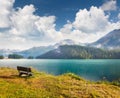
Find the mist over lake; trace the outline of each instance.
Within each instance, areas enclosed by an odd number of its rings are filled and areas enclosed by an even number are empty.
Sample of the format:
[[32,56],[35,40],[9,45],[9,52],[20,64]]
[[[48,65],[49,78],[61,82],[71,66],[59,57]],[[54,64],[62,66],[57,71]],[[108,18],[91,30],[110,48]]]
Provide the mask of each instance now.
[[103,80],[103,79],[111,81],[120,79],[120,60],[118,59],[108,59],[88,60],[71,60],[55,59],[57,60],[51,59],[53,60],[45,59],[35,59],[31,60],[25,59],[16,60],[12,59],[7,59],[9,60],[0,60],[0,67],[9,67],[16,68],[16,66],[23,66],[32,67],[42,72],[44,72],[55,75],[60,75],[66,73],[73,73],[78,75],[86,79],[94,81]]

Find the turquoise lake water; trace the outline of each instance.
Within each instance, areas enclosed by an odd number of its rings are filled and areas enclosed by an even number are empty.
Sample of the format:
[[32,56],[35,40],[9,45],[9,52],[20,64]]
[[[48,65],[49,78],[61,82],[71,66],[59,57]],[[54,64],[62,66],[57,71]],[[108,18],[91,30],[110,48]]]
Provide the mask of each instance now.
[[0,66],[5,67],[11,67],[16,68],[16,66],[25,66],[32,67],[40,71],[55,75],[59,75],[70,72],[73,73],[74,73],[84,78],[89,80],[96,81],[104,79],[111,81],[120,79],[120,59],[108,59],[102,60],[104,59],[100,60],[102,59],[96,60],[64,60],[60,59],[59,61],[59,59],[55,60],[47,59],[35,59],[31,60],[30,58],[30,60],[26,59],[21,59],[19,60],[0,60]]

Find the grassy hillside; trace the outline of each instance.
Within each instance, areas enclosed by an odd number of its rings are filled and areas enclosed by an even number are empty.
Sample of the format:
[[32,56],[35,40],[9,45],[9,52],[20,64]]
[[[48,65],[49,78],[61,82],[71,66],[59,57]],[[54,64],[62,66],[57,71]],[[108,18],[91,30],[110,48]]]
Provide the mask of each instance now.
[[9,68],[0,68],[0,98],[120,98],[120,87],[118,86],[113,85],[109,83],[99,82],[93,82],[87,81],[73,74],[69,73],[70,74],[65,74],[60,76],[56,76],[50,75],[33,70],[34,76],[28,78],[18,77],[18,73],[17,70]]
[[50,51],[44,54],[37,57],[37,59],[45,58],[46,59],[119,59],[120,57],[120,49],[118,52],[117,50],[113,51],[105,50],[96,48],[83,46],[73,45],[64,45],[62,46],[61,46],[58,48]]

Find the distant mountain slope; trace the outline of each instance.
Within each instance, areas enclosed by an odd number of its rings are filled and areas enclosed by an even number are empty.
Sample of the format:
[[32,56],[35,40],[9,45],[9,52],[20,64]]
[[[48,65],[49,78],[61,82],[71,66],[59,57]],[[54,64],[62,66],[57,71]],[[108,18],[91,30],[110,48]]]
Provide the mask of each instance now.
[[47,46],[34,47],[20,52],[17,52],[17,54],[19,54],[25,57],[27,57],[31,56],[35,57],[39,55],[41,55],[49,51],[57,48],[62,45],[72,45],[81,44],[81,43],[73,41],[74,40],[68,39],[64,39],[66,40],[61,40],[61,41],[53,45]]
[[109,33],[103,37],[101,38],[97,41],[91,44],[91,46],[93,46],[101,48],[115,49],[120,49],[120,29],[116,30],[115,30]]
[[52,47],[54,46],[41,46],[39,47],[34,47],[27,50],[21,51],[22,52],[17,52],[17,54],[19,54],[25,57],[29,57],[30,56],[37,57],[35,56],[41,55],[55,48]]
[[16,50],[4,49],[0,49],[0,55],[7,56],[10,54],[14,54],[12,53],[17,52],[20,50]]
[[75,41],[70,39],[66,39],[62,40],[54,45],[56,47],[58,47],[64,45],[79,45],[84,46],[85,44],[78,42]]
[[37,57],[37,59],[42,59],[40,58],[45,59],[110,59],[115,58],[113,59],[120,58],[120,52],[118,51],[109,51],[96,48],[88,47],[81,46],[75,45],[70,45],[72,46],[68,45],[64,45],[62,46],[61,46],[58,48],[50,51],[44,54]]
[[[112,49],[115,49],[119,51],[120,49],[120,28],[119,30],[115,30],[109,33],[103,37],[101,38],[97,41],[93,43],[88,45],[89,44],[83,44],[70,39],[61,40],[61,41],[53,45],[47,46],[34,47],[26,50],[21,51],[17,52],[19,51],[9,50],[10,49],[6,50],[2,49],[0,50],[0,54],[6,56],[9,54],[15,53],[23,56],[27,58],[27,57],[31,56],[35,57],[37,56],[41,57],[39,58],[44,57],[52,58],[52,55],[54,59],[56,55],[56,58],[95,58],[95,55],[97,54],[96,58],[100,58],[100,56],[98,56],[98,54],[106,52],[105,51],[103,52],[101,49],[89,48],[92,47]],[[104,53],[102,57],[101,55],[101,58],[105,58]],[[86,46],[84,45],[89,46],[91,47],[83,47],[81,46]],[[106,58],[111,56],[107,55],[107,57]],[[93,53],[95,52],[94,51],[98,51],[97,52]],[[65,47],[62,47],[63,45]],[[100,52],[101,53],[97,53],[98,52]],[[109,54],[108,51],[107,53]],[[61,47],[59,47],[60,45]],[[116,55],[118,55],[117,53]],[[69,46],[71,47],[68,47]],[[50,54],[50,57],[49,56]]]

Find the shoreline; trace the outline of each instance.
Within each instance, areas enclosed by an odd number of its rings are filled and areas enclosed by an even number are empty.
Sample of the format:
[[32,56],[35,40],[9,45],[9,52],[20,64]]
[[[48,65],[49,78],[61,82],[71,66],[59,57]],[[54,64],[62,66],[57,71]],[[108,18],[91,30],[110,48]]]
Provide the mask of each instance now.
[[115,84],[110,84],[112,83],[103,81],[101,82],[96,82],[88,81],[74,74],[70,73],[64,74],[57,76],[52,75],[37,71],[34,69],[32,69],[33,75],[34,76],[28,77],[20,77],[18,76],[18,72],[16,69],[10,68],[0,67],[0,97],[7,97],[12,98],[21,97],[26,98],[30,97],[39,98],[48,98],[46,97],[53,98],[74,98],[72,97],[79,98],[85,98],[83,97],[90,98],[95,98],[100,97],[104,98],[109,97],[119,98],[120,96],[120,86],[116,86]]

